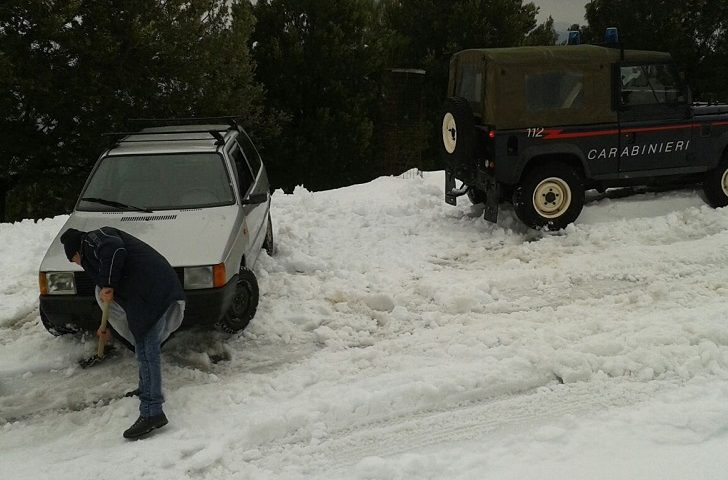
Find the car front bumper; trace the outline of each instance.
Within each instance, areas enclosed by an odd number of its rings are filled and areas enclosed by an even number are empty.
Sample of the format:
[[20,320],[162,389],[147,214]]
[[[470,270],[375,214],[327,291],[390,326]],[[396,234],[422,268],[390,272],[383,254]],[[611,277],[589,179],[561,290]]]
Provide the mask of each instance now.
[[[101,311],[93,295],[40,295],[39,300],[40,312],[46,323],[56,327],[94,331],[99,327],[101,319]],[[237,276],[234,276],[225,286],[218,288],[191,290],[185,290],[186,300],[185,313],[183,323],[183,327],[195,325],[213,325],[219,321],[228,310],[234,297],[237,283]]]

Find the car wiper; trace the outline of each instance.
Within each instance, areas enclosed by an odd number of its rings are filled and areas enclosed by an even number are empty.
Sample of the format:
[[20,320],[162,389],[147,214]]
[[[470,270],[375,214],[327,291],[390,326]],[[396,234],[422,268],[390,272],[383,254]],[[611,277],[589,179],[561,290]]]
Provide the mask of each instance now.
[[149,213],[153,213],[153,210],[144,207],[140,207],[129,205],[122,203],[110,200],[100,198],[90,197],[84,197],[80,200],[84,201],[101,204],[121,209],[131,209],[131,210]]

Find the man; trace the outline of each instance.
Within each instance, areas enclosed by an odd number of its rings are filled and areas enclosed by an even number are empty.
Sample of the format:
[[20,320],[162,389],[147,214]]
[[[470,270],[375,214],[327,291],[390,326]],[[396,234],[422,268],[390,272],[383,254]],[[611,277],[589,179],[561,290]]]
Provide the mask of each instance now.
[[[111,227],[103,227],[95,231],[84,232],[71,228],[64,232],[60,239],[68,259],[82,267],[95,283],[97,302],[109,302],[109,324],[134,347],[139,368],[139,389],[129,394],[140,394],[140,415],[134,424],[122,434],[126,439],[137,439],[169,423],[162,409],[161,369],[160,354],[161,345],[180,325],[184,314],[185,298],[183,289],[176,273],[165,258],[150,246],[130,234]],[[110,335],[98,330],[97,335]]]

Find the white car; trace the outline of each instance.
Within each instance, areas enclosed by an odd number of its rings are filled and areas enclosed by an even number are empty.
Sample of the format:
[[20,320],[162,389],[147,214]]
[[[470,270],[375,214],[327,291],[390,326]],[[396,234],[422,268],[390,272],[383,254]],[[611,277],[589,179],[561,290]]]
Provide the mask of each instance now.
[[[219,120],[206,120],[209,124],[191,124],[146,128],[134,133],[112,134],[115,144],[100,156],[86,183],[71,215],[59,234],[72,227],[85,232],[107,225],[128,232],[147,243],[164,255],[177,272],[185,290],[187,301],[183,325],[197,324],[216,325],[229,332],[245,329],[257,310],[259,293],[257,281],[252,269],[262,249],[273,252],[273,234],[270,213],[270,194],[268,176],[259,154],[246,132],[231,119],[224,119],[231,124],[218,124]],[[58,237],[55,237],[40,265],[40,316],[45,327],[55,335],[98,328],[100,312],[94,297],[94,286],[89,276],[78,266],[68,261]]]

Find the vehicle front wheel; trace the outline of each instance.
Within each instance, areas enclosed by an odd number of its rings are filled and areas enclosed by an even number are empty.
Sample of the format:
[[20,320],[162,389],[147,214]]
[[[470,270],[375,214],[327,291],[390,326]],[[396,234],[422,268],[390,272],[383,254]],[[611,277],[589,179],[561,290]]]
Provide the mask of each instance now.
[[726,154],[716,168],[707,173],[703,183],[703,187],[708,203],[714,208],[718,208],[728,206],[728,154]]
[[250,323],[256,312],[259,300],[259,288],[254,272],[242,266],[238,277],[235,295],[229,309],[220,321],[218,325],[221,329],[229,333],[234,333],[243,330]]
[[48,332],[55,336],[65,335],[70,334],[76,334],[82,331],[78,328],[74,328],[68,325],[64,326],[60,326],[50,321],[41,308],[40,310],[40,318],[43,325]]
[[546,228],[550,230],[559,230],[564,228],[575,220],[581,212],[584,202],[584,183],[580,174],[570,166],[560,162],[556,162],[537,166],[527,173],[520,184],[515,189],[513,195],[513,203],[516,214],[523,223],[532,228]]

